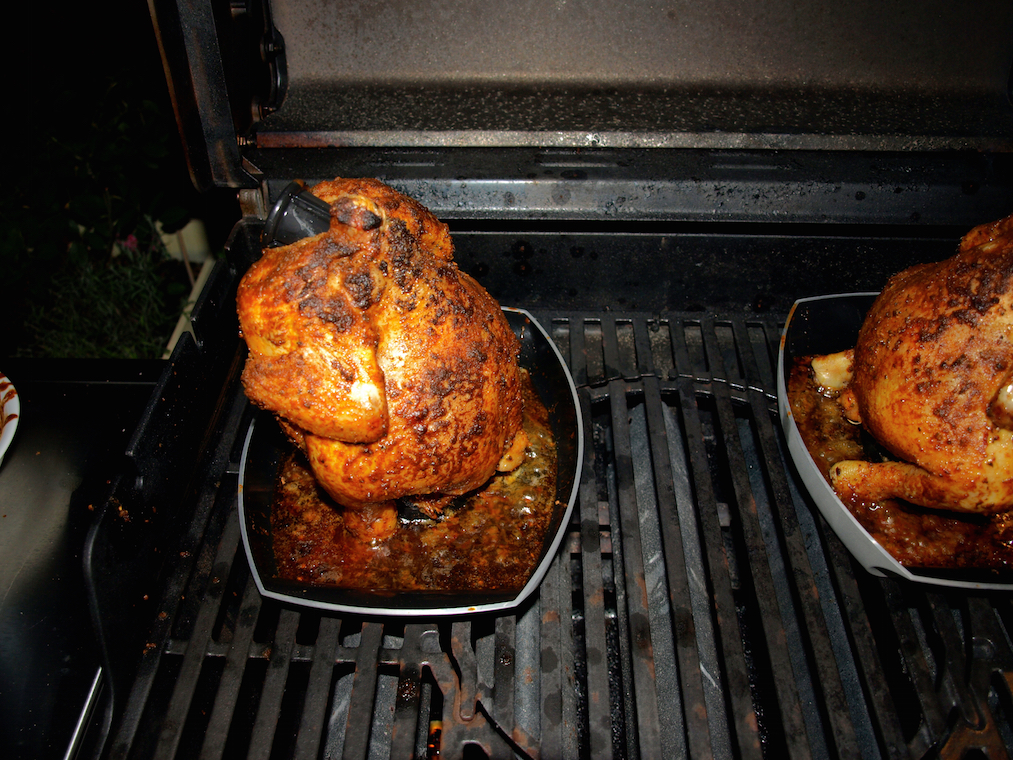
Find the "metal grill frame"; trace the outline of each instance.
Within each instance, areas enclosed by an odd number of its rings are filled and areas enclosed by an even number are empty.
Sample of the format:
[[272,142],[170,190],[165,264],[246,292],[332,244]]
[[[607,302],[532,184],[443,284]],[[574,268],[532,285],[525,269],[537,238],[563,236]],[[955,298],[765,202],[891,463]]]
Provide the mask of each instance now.
[[430,728],[440,722],[441,757],[464,757],[473,745],[490,757],[921,757],[975,747],[990,757],[1004,757],[1009,737],[1013,653],[1004,627],[1012,611],[1007,598],[931,591],[866,575],[827,530],[793,479],[778,426],[772,388],[780,319],[708,314],[558,313],[533,310],[567,358],[578,389],[585,426],[585,468],[571,530],[537,595],[511,615],[413,622],[328,615],[267,602],[258,596],[240,544],[236,504],[238,448],[251,413],[233,375],[207,472],[132,682],[106,753],[108,757],[424,757]]

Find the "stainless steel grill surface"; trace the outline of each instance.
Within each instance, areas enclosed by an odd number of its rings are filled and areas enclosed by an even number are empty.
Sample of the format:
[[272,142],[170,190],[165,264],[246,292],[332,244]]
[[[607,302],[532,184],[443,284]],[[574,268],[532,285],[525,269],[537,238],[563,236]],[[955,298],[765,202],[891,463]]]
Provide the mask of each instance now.
[[462,757],[845,757],[1006,756],[1009,747],[1013,652],[1005,629],[1013,609],[1009,597],[940,592],[873,578],[856,567],[798,488],[786,459],[772,394],[781,317],[711,312],[533,311],[567,358],[578,387],[586,437],[583,480],[568,537],[536,596],[511,615],[413,620],[333,616],[260,599],[242,551],[237,514],[238,452],[251,411],[236,382],[238,350],[223,351],[231,326],[221,327],[221,308],[230,308],[235,272],[223,262],[195,315],[198,343],[180,348],[132,445],[138,480],[121,484],[125,500],[150,488],[147,436],[166,442],[166,423],[195,405],[193,384],[212,374],[210,363],[225,365],[224,393],[211,402],[201,464],[189,484],[179,483],[178,540],[161,567],[162,586],[123,580],[130,593],[152,588],[144,624],[138,627],[139,667],[111,684],[117,706],[105,750],[109,758]]

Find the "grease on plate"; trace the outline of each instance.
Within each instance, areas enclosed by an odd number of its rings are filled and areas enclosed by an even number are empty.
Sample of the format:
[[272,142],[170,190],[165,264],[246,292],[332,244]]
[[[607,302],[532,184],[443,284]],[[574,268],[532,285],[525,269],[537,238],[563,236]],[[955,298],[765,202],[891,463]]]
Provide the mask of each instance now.
[[520,591],[536,567],[555,508],[557,454],[546,410],[523,372],[525,403],[524,426],[530,440],[524,462],[515,471],[495,475],[481,490],[460,497],[441,519],[431,519],[404,509],[395,535],[383,542],[373,543],[345,528],[342,510],[319,488],[302,454],[294,450],[282,461],[272,508],[271,527],[279,576],[288,580],[359,590],[396,591]]
[[[855,500],[843,502],[869,534],[905,568],[931,570],[985,570],[996,571],[1013,569],[1013,512],[986,517],[925,509],[899,500],[885,500],[877,503]],[[845,417],[833,394],[820,387],[814,378],[810,356],[796,358],[790,372],[787,389],[792,414],[803,441],[824,478],[829,482],[829,469],[837,462],[848,459],[879,461],[889,457],[862,428],[849,422]]]

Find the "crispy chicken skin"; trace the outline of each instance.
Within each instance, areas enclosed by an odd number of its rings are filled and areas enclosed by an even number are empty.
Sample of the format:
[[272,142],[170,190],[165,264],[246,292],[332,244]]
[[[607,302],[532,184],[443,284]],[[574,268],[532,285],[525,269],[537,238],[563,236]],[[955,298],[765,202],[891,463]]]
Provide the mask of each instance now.
[[[359,517],[364,531],[380,539],[396,528],[395,499],[411,495],[462,494],[483,485],[499,467],[507,470],[519,464],[526,439],[521,428],[523,408],[518,364],[519,343],[494,299],[474,280],[457,269],[448,228],[421,205],[374,179],[338,179],[316,185],[311,192],[331,205],[330,231],[264,252],[240,282],[237,301],[241,330],[250,350],[242,379],[247,396],[256,404],[275,413],[284,431],[304,450],[319,484],[339,503]],[[434,512],[440,510],[440,499],[428,499]]]
[[915,266],[892,277],[865,319],[854,350],[851,382],[841,399],[853,420],[860,421],[878,442],[903,461],[882,463],[843,461],[831,468],[831,482],[842,497],[874,502],[896,497],[924,507],[990,514],[1008,511],[1013,505],[1013,429],[1010,402],[1013,371],[1013,217],[976,228],[963,238],[956,256],[941,262]]

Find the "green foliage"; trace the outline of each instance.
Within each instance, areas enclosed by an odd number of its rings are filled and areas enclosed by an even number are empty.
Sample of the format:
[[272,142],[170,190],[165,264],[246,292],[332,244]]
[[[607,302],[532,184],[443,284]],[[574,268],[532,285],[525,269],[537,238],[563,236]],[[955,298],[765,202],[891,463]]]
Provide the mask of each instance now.
[[51,93],[33,111],[33,120],[46,126],[29,134],[30,173],[16,189],[14,202],[0,208],[0,265],[8,278],[19,285],[9,302],[5,351],[19,356],[158,358],[182,310],[189,287],[184,270],[168,259],[152,220],[158,218],[169,231],[182,227],[190,212],[169,199],[179,184],[166,180],[166,165],[171,162],[169,140],[176,140],[172,118],[147,94],[144,82],[106,76],[82,89]]
[[30,305],[25,325],[29,340],[15,352],[20,355],[77,358],[157,358],[161,355],[181,311],[187,288],[181,265],[166,258],[160,242],[149,222],[149,243],[142,247],[133,235],[116,245],[117,252],[105,262],[92,260],[83,239],[72,245],[68,261],[53,275],[48,296]]

